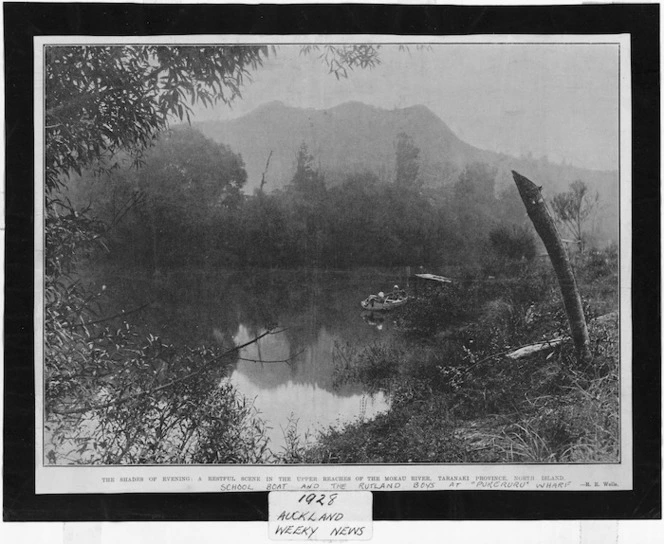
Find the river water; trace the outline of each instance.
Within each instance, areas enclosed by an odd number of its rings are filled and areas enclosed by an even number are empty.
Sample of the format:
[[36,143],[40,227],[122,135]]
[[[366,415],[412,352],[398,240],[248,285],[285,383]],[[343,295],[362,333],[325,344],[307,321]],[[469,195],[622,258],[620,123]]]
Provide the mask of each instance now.
[[335,377],[335,357],[347,344],[357,348],[395,334],[390,316],[363,313],[359,302],[370,293],[391,290],[395,283],[406,286],[405,270],[381,270],[326,271],[317,269],[226,271],[194,270],[166,272],[156,279],[141,273],[115,270],[96,276],[95,283],[103,283],[110,306],[127,311],[149,302],[146,308],[129,316],[128,320],[145,331],[161,337],[164,341],[192,346],[216,344],[227,347],[246,343],[271,327],[280,330],[240,350],[238,360],[231,368],[230,379],[239,391],[254,403],[267,425],[272,451],[278,451],[284,444],[284,431],[290,422],[297,422],[298,433],[312,435],[329,426],[373,417],[389,408],[389,400],[382,394],[369,395],[360,384],[340,384]]

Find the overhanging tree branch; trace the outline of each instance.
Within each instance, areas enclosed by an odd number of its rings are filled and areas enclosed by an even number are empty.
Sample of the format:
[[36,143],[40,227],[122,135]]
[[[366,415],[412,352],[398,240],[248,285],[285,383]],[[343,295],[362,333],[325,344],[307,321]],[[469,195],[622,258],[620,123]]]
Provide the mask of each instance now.
[[128,311],[122,311],[108,317],[103,318],[96,320],[87,322],[71,324],[64,327],[65,328],[73,329],[82,327],[86,327],[108,321],[115,319],[115,318],[127,316],[140,311],[148,306],[149,306],[149,302],[138,307]]
[[242,344],[228,350],[220,355],[209,360],[197,370],[153,389],[142,391],[104,403],[96,405],[89,403],[85,406],[65,409],[51,408],[52,412],[59,415],[66,415],[79,414],[95,410],[103,409],[118,405],[163,391],[198,375],[215,363],[232,354],[248,346],[257,342],[265,336],[273,334],[278,334],[286,329],[276,330],[268,329],[267,331]]

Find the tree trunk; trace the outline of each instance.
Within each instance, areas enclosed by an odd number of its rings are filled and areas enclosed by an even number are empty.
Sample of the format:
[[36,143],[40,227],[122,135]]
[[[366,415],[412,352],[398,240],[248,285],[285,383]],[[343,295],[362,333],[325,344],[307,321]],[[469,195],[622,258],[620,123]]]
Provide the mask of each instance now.
[[515,182],[528,214],[545,246],[558,279],[564,304],[577,354],[577,360],[582,363],[587,363],[592,359],[588,332],[579,292],[569,259],[553,219],[549,213],[541,193],[541,188],[523,176],[512,170]]

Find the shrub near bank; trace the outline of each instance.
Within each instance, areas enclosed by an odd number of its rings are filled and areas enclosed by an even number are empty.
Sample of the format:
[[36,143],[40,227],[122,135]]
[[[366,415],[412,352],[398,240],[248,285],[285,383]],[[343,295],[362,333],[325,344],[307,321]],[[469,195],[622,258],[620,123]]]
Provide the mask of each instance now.
[[594,359],[589,366],[578,366],[571,343],[514,361],[505,355],[524,345],[567,334],[566,319],[557,290],[545,268],[534,266],[517,278],[488,282],[469,281],[428,298],[416,300],[396,319],[403,333],[361,349],[339,346],[335,360],[337,382],[362,382],[371,391],[383,391],[391,401],[390,411],[370,421],[360,421],[322,433],[304,456],[307,462],[335,463],[428,462],[616,462],[619,458],[619,328],[617,312],[603,318],[592,319],[615,303],[616,282],[604,273],[592,283],[581,284],[581,291],[592,295],[585,300]]

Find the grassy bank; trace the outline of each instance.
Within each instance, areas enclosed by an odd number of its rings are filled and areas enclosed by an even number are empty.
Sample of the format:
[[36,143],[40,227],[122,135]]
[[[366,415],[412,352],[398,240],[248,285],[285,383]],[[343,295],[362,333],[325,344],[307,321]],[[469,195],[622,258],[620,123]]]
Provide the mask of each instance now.
[[312,463],[451,462],[614,462],[619,460],[619,331],[615,263],[611,259],[587,257],[576,270],[587,316],[594,361],[585,367],[577,364],[571,342],[565,342],[555,348],[516,361],[505,356],[518,347],[569,334],[556,282],[545,263],[524,268],[518,276],[486,280],[470,277],[413,302],[394,318],[401,332],[397,337],[359,349],[349,345],[337,346],[335,373],[338,382],[360,382],[373,392],[384,391],[392,401],[390,411],[370,421],[360,421],[321,433],[314,444],[304,449],[293,459]]

